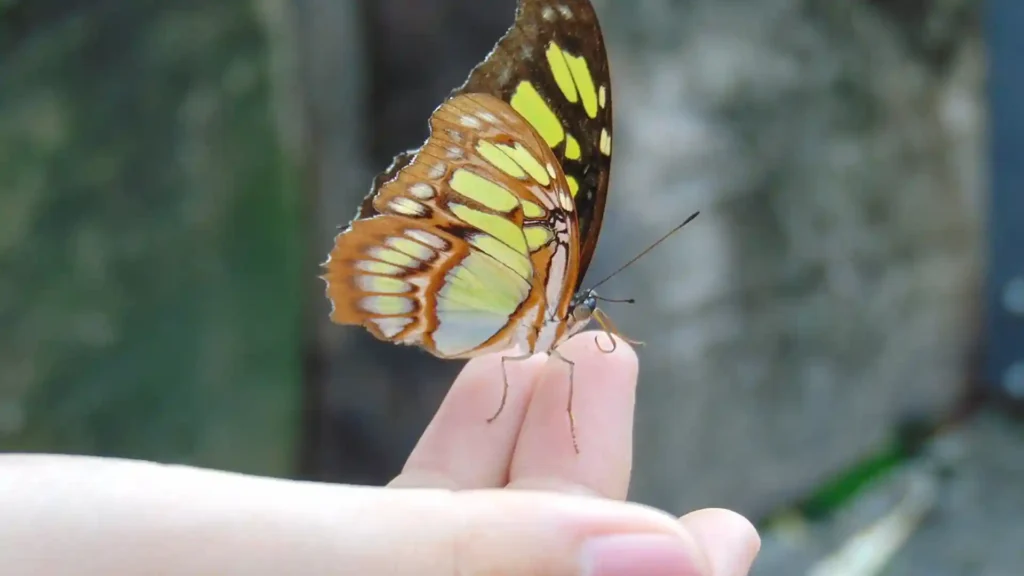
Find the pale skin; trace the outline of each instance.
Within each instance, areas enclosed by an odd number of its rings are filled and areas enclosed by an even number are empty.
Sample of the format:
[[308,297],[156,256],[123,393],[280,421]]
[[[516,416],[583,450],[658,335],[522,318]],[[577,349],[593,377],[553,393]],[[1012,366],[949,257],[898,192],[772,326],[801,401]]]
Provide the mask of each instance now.
[[599,352],[592,332],[584,332],[562,345],[558,350],[576,363],[574,408],[580,452],[574,452],[565,416],[566,364],[543,355],[508,364],[510,386],[504,410],[497,420],[486,422],[501,392],[499,355],[471,360],[457,379],[399,475],[386,488],[334,485],[274,479],[136,461],[64,456],[0,455],[0,558],[4,574],[318,575],[331,574],[442,576],[502,575],[661,576],[746,576],[760,545],[756,531],[745,518],[723,509],[704,509],[679,518],[625,501],[632,463],[632,427],[638,360],[628,344],[620,340],[612,353]]

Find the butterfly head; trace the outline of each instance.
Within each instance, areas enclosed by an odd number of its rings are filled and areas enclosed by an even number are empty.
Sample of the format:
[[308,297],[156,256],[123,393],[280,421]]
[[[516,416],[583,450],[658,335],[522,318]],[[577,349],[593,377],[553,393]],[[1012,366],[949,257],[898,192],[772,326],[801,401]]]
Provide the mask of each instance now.
[[[579,332],[588,325],[591,319],[596,320],[604,332],[610,336],[615,335],[632,344],[640,345],[643,343],[624,337],[608,316],[598,306],[598,301],[632,303],[633,299],[619,300],[602,299],[593,288],[581,290],[575,294],[570,303],[566,321],[567,325],[563,340]],[[615,350],[615,343],[612,339],[612,348],[606,349],[597,344],[602,351],[611,352]]]
[[598,309],[598,295],[591,289],[580,289],[571,299],[566,315],[561,322],[563,325],[556,343],[558,345],[584,329],[595,316],[601,314]]
[[598,298],[596,292],[590,289],[578,291],[571,300],[567,317],[567,336],[571,336],[584,328],[594,316],[597,311],[598,305]]

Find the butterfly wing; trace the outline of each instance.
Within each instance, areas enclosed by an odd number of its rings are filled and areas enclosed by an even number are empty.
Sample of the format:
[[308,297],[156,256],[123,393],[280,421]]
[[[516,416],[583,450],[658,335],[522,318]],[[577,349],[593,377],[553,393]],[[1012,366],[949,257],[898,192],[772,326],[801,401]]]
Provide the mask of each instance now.
[[565,318],[578,272],[579,238],[574,203],[555,156],[539,134],[505,102],[487,94],[463,94],[449,99],[431,115],[429,139],[367,201],[373,215],[355,220],[336,239],[324,274],[334,322],[362,325],[381,340],[418,345],[443,358],[468,357],[522,343],[532,350],[558,335],[544,333],[550,318]]
[[[581,238],[580,270],[573,288],[578,289],[589,266],[599,237],[609,184],[612,144],[612,108],[609,64],[598,19],[590,0],[520,0],[514,24],[498,42],[487,58],[473,70],[464,84],[453,91],[453,95],[476,93],[490,94],[508,103],[533,126],[552,150],[573,196]],[[392,165],[374,181],[372,190],[376,190],[412,161],[414,151],[397,156]],[[375,213],[371,195],[363,203],[358,216],[367,217]]]

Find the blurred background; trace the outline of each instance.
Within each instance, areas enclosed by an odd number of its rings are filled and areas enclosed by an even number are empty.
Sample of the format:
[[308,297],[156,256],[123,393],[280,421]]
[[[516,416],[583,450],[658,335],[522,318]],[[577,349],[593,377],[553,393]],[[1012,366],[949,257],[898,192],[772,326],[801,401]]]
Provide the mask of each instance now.
[[[695,209],[703,215],[659,250],[605,286],[603,295],[639,301],[610,311],[624,332],[643,341],[632,498],[679,514],[704,505],[734,508],[758,521],[766,541],[755,575],[860,576],[875,574],[1015,576],[1024,569],[1024,265],[1024,68],[1024,4],[1013,0],[597,0],[613,72],[616,141],[610,200],[591,278],[604,275]],[[378,171],[398,152],[423,142],[428,114],[485,54],[512,21],[515,0],[176,0],[0,0],[0,449],[120,456],[326,481],[382,484],[396,473],[462,364],[373,340],[364,330],[332,326],[317,269]]]

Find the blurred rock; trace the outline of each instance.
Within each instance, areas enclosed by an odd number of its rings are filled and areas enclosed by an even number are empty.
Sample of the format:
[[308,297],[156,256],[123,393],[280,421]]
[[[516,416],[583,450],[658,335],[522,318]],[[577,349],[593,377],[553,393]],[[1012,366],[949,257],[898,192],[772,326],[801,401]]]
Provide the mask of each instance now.
[[756,516],[791,499],[879,447],[905,413],[945,415],[961,396],[976,330],[980,270],[980,216],[982,208],[983,60],[974,2],[934,2],[934,10],[953,10],[964,25],[937,27],[923,43],[917,22],[867,2],[813,3],[784,0],[731,2],[650,0],[641,7],[607,1],[599,3],[612,58],[616,117],[615,160],[606,227],[591,278],[608,271],[696,209],[703,213],[692,225],[602,289],[605,296],[637,298],[638,304],[609,311],[626,333],[649,343],[642,351],[634,498],[679,513],[701,506],[726,506]]
[[[854,562],[834,563],[832,574],[850,576],[881,574],[888,576],[1010,576],[1019,573],[1024,559],[1024,525],[1020,521],[1024,513],[1024,429],[1019,422],[1012,422],[992,413],[983,413],[961,427],[948,431],[933,441],[925,455],[877,482],[828,520],[805,525],[799,538],[792,538],[793,530],[768,530],[763,533],[763,546],[753,574],[757,576],[808,574],[812,567],[820,568],[825,558],[838,559],[837,551],[850,548],[854,540],[898,511],[921,485],[930,485],[934,490],[928,512],[912,531],[908,540],[898,547],[879,572],[853,571]],[[860,542],[860,557],[869,549]]]

